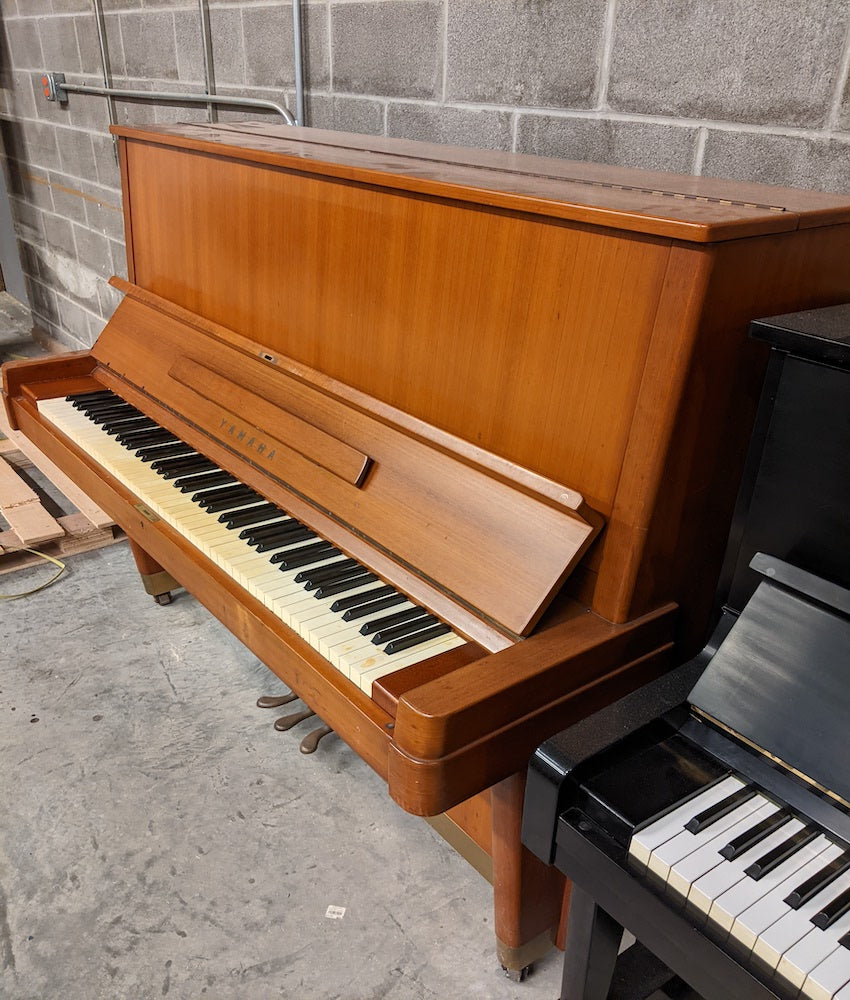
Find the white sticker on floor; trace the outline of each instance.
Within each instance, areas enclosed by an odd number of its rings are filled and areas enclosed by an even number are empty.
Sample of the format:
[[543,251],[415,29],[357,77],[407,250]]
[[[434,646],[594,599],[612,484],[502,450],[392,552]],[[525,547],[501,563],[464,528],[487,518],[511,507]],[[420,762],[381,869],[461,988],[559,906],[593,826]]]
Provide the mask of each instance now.
[[326,918],[331,919],[343,919],[347,908],[334,905],[328,905],[326,912]]

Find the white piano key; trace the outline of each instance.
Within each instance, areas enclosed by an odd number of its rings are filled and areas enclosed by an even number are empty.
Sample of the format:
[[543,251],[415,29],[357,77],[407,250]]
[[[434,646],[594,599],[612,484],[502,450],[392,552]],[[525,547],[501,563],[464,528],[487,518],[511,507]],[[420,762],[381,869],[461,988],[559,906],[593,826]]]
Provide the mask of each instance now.
[[384,662],[378,662],[375,666],[369,667],[363,661],[350,671],[351,679],[356,681],[367,696],[371,696],[373,683],[382,677],[428,658],[438,655],[464,644],[465,640],[456,634],[450,633],[391,656],[385,656]]
[[[752,952],[753,956],[765,969],[776,969],[785,953],[812,930],[811,918],[818,912],[823,904],[845,889],[850,887],[850,872],[846,872],[797,910],[787,909],[786,913],[762,932],[757,939]],[[821,863],[828,863],[825,857]]]
[[728,776],[713,784],[637,832],[632,836],[629,847],[630,863],[639,868],[645,868],[653,851],[673,837],[683,832],[685,823],[702,810],[722,800],[744,786],[741,780],[733,776]]
[[784,901],[790,892],[807,879],[815,874],[841,853],[841,849],[822,835],[801,850],[800,854],[808,855],[799,869],[789,875],[774,888],[736,917],[728,940],[730,949],[739,954],[749,954],[755,946],[757,940],[768,928],[790,912],[790,908]]
[[850,982],[842,987],[836,992],[834,1000],[850,1000]]
[[824,930],[810,925],[811,929],[782,955],[776,970],[776,981],[790,983],[796,989],[801,989],[809,974],[838,947],[838,939],[850,930],[850,913],[836,921],[830,928]]
[[[347,623],[340,612],[329,612],[336,597],[318,600],[293,578],[307,566],[284,570],[270,560],[276,552],[311,543],[307,539],[261,553],[238,536],[244,528],[229,529],[219,518],[221,512],[210,513],[191,500],[195,492],[204,492],[203,486],[186,494],[135,456],[135,448],[125,448],[64,399],[40,400],[39,411],[140,498],[151,510],[186,537],[195,547],[259,600],[283,622],[295,630],[347,676],[354,669],[353,679],[368,693],[373,678],[467,641],[453,632],[390,656],[359,632],[364,622],[413,605],[411,601]],[[260,524],[285,523],[293,518],[281,512],[272,514],[251,528],[260,528]],[[317,558],[310,568],[329,565],[344,558],[337,553]],[[373,581],[362,588],[364,592],[381,584]],[[350,596],[358,591],[354,589],[338,596]],[[221,484],[206,488],[217,489]]]
[[770,894],[788,878],[801,870],[805,864],[817,857],[830,843],[823,835],[803,846],[769,873],[758,880],[745,876],[735,884],[716,898],[709,915],[710,922],[731,933],[736,920],[745,911]]
[[696,881],[688,894],[688,905],[707,914],[711,923],[728,930],[733,922],[733,917],[718,904],[718,897],[743,880],[753,882],[745,874],[745,869],[760,856],[778,846],[788,837],[802,829],[804,825],[799,819],[789,819],[786,823],[752,847],[731,861],[723,859],[721,864]]
[[842,946],[838,946],[820,963],[809,973],[801,989],[801,996],[813,1000],[832,1000],[843,986],[850,981],[850,950]]
[[670,892],[686,898],[695,880],[724,860],[718,853],[729,839],[746,830],[778,808],[759,794],[748,800],[710,826],[696,834],[691,834],[687,831],[665,843],[652,853],[647,866],[647,877],[666,883]]

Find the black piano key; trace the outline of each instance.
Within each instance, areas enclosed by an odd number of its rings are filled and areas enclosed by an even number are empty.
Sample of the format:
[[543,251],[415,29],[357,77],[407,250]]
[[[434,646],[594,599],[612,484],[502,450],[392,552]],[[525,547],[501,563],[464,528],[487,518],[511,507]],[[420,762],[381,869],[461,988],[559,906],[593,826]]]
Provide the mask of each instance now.
[[117,398],[111,390],[97,390],[89,392],[69,394],[64,398],[77,408],[80,403],[88,401],[93,402],[99,399]]
[[338,571],[326,579],[321,579],[304,583],[305,591],[315,591],[314,596],[320,599],[377,581],[378,577],[363,566],[359,566],[346,570]]
[[[342,612],[370,600],[374,601],[380,598],[398,594],[394,588],[388,585],[383,585],[372,590],[337,600],[331,606],[331,612]],[[365,585],[365,581],[355,584],[349,581],[339,584],[333,584],[326,588],[322,587],[316,594],[317,598],[325,597],[351,589],[355,586]]]
[[156,428],[156,422],[142,414],[105,421],[101,426],[102,430],[110,436],[115,436],[128,430],[136,430]]
[[850,930],[839,939],[838,944],[849,950],[850,950]]
[[380,630],[373,635],[372,640],[373,644],[378,645],[399,639],[433,625],[439,624],[439,620],[435,615],[426,615],[410,622],[387,629]]
[[319,562],[340,554],[340,550],[336,548],[329,542],[318,542],[309,545],[276,553],[271,559],[271,563],[279,565],[280,571],[287,571]]
[[187,474],[200,468],[217,467],[202,455],[195,452],[189,455],[178,456],[170,458],[158,458],[151,465],[152,470],[165,479],[172,479],[182,474]]
[[234,529],[271,520],[273,518],[285,518],[285,512],[273,504],[268,503],[257,507],[231,515],[223,514],[219,517],[219,521],[225,524],[228,529]]
[[234,511],[243,509],[248,506],[255,505],[262,501],[262,497],[255,493],[253,496],[245,495],[235,498],[222,498],[210,501],[206,500],[199,501],[200,506],[209,513],[219,513],[223,511]]
[[119,435],[116,439],[119,443],[128,448],[139,448],[146,445],[151,445],[159,442],[162,443],[179,440],[172,433],[164,429],[148,429],[143,431],[133,432],[129,432],[125,434]]
[[755,880],[760,879],[785,861],[798,850],[813,840],[818,836],[818,831],[811,828],[804,828],[799,831],[759,858],[745,869],[745,874]]
[[429,613],[423,608],[418,606],[413,608],[400,611],[366,623],[360,629],[361,634],[368,635],[380,630],[400,625],[418,618],[423,617]]
[[[379,582],[379,578],[370,571],[360,576],[352,577],[337,582],[321,584],[314,592],[314,598],[321,599],[352,590],[374,582]],[[360,600],[361,595],[350,595],[349,598],[342,598],[331,606],[331,611],[339,611],[338,605],[342,601]],[[394,592],[392,587],[377,588],[373,591],[365,592],[376,596],[379,592],[388,594]]]
[[365,568],[354,559],[347,558],[325,567],[304,570],[295,575],[295,583],[305,583],[305,590],[312,590],[321,582],[333,582],[338,579],[346,578],[351,575],[368,572]]
[[173,485],[177,488],[181,488],[187,480],[197,476],[223,472],[220,468],[209,460],[202,457],[197,460],[191,461],[181,466],[158,470],[165,480],[174,480]]
[[256,498],[260,496],[251,488],[240,482],[233,486],[224,486],[206,491],[197,498],[193,496],[191,501],[200,503],[204,505],[209,502],[220,500],[238,500],[244,498]]
[[262,523],[244,528],[240,533],[240,537],[252,544],[260,542],[283,538],[295,532],[307,529],[305,525],[293,517],[268,523]]
[[823,930],[827,929],[837,920],[850,910],[850,888],[847,888],[828,903],[821,907],[820,911],[811,918],[811,922],[817,927]]
[[804,904],[832,882],[836,878],[850,868],[850,854],[844,852],[795,889],[783,900],[791,909],[798,909]]
[[[316,534],[304,526],[300,526],[297,530],[280,537],[260,539],[252,542],[248,539],[247,544],[252,545],[258,553],[270,552],[277,549],[288,548],[295,544],[317,538]],[[274,563],[282,561],[273,557],[271,561]],[[282,558],[285,553],[278,553]]]
[[685,824],[684,829],[695,834],[705,829],[713,823],[723,817],[756,794],[755,788],[749,787],[743,787],[712,806],[697,814]]
[[96,409],[84,409],[83,412],[91,422],[101,427],[104,422],[140,412],[128,404],[118,403],[117,404],[106,406]]
[[450,626],[441,623],[418,633],[392,641],[384,648],[384,652],[388,655],[419,645],[429,640],[451,632]]
[[780,809],[751,828],[745,831],[727,844],[718,852],[727,860],[733,860],[771,834],[790,818],[788,811]]
[[178,441],[173,444],[163,444],[142,448],[136,451],[135,455],[146,463],[173,457],[187,457],[198,453],[190,446]]
[[173,485],[183,493],[192,493],[203,488],[227,484],[234,484],[238,482],[232,475],[222,470],[178,477],[173,480]]
[[[348,607],[342,615],[343,620],[352,621],[398,605],[407,601],[407,597],[396,592],[379,600],[366,600],[369,595],[369,591],[359,595],[351,595],[358,598],[360,603]],[[332,611],[336,610],[336,602],[331,607]]]

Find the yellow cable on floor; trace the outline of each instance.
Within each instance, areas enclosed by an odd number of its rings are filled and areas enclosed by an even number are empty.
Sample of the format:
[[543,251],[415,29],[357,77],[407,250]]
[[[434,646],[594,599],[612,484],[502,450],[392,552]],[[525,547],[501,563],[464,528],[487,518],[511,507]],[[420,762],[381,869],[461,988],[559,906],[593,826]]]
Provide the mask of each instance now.
[[65,563],[51,556],[30,548],[26,548],[22,550],[33,554],[57,566],[58,570],[52,577],[42,584],[30,590],[21,593],[13,594],[0,594],[0,600],[12,600],[30,596],[52,585],[62,574],[66,568]]

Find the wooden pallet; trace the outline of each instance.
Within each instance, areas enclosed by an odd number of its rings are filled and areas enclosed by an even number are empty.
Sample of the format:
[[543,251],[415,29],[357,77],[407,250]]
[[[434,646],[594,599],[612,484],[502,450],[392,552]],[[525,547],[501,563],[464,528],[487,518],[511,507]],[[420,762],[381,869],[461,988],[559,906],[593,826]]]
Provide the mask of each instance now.
[[[41,561],[38,556],[26,551],[33,548],[55,557],[63,557],[111,544],[124,536],[110,517],[98,507],[63,473],[25,437],[9,428],[4,413],[0,413],[0,474],[0,514],[9,525],[9,530],[0,532],[0,575]],[[76,508],[76,512],[55,517],[46,510],[37,494],[17,473],[32,467],[38,468]]]

